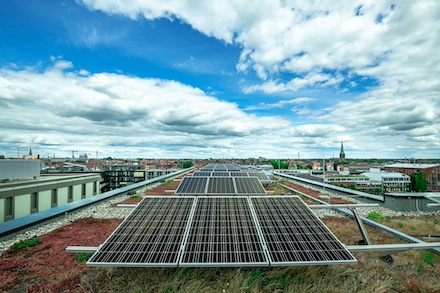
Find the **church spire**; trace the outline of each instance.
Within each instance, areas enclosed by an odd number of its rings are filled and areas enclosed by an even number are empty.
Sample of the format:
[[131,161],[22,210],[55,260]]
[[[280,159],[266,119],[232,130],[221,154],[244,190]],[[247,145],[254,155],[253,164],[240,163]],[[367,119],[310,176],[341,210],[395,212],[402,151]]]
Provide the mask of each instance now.
[[345,154],[344,150],[343,141],[341,141],[341,146],[340,155],[340,159],[341,161],[345,160]]

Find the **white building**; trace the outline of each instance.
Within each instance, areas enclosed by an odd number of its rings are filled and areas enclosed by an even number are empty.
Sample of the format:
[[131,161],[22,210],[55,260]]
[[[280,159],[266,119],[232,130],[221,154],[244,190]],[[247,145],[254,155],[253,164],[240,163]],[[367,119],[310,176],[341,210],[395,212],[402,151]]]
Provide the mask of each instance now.
[[408,191],[411,183],[411,179],[409,175],[403,174],[399,172],[390,172],[380,171],[379,169],[375,169],[371,168],[369,172],[362,173],[362,175],[368,177],[372,183],[380,183],[382,188],[383,192],[404,192]]

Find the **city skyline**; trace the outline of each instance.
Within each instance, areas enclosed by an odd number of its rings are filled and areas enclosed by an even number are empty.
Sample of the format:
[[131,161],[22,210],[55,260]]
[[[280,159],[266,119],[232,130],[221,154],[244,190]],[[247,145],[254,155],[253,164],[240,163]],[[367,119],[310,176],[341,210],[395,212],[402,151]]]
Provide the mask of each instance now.
[[127,3],[115,0],[19,1],[5,0],[0,11],[0,155],[14,157],[18,150],[25,155],[31,147],[35,155],[68,157],[74,150],[91,153],[92,159],[98,151],[99,157],[166,158],[298,158],[338,157],[342,140],[348,158],[440,158],[440,81],[438,77],[440,65],[440,36],[435,28],[440,26],[440,3],[428,0],[401,3],[365,1],[345,2],[319,1],[308,3],[260,0],[251,5],[246,1],[218,1],[209,4],[186,1],[139,1]]

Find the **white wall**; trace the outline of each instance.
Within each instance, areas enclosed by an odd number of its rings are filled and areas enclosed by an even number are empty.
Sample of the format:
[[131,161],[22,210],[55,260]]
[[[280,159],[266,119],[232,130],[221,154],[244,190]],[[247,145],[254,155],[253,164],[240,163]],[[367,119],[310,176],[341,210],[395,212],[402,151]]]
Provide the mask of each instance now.
[[23,195],[15,196],[14,199],[14,219],[17,218],[25,216],[30,214],[31,200],[31,195],[29,194],[25,194]]

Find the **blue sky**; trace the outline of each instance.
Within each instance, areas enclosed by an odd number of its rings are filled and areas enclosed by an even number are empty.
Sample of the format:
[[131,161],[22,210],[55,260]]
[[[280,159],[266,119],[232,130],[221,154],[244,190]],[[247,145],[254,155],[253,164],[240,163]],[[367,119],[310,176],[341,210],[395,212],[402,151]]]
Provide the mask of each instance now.
[[250,7],[246,1],[221,1],[195,4],[191,1],[145,1],[127,2],[115,0],[39,1],[5,0],[0,11],[0,155],[16,156],[18,147],[23,154],[30,148],[44,156],[67,156],[72,151],[101,152],[103,156],[197,158],[252,157],[287,158],[308,158],[336,156],[343,140],[348,158],[438,158],[440,154],[439,118],[440,82],[439,34],[431,28],[440,26],[440,5],[433,1],[406,1],[396,4],[390,1],[354,1],[347,3],[319,1],[306,5],[296,1],[258,1]]

